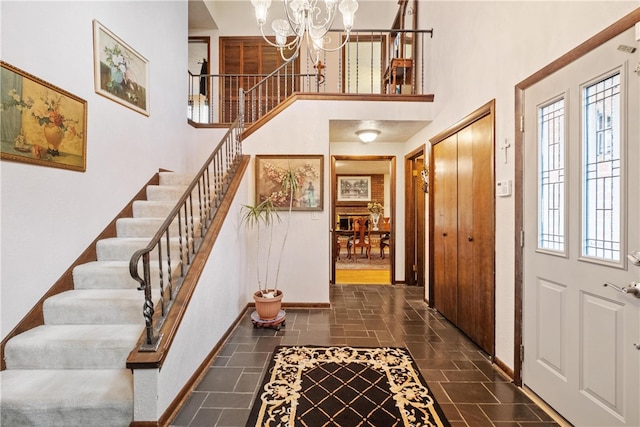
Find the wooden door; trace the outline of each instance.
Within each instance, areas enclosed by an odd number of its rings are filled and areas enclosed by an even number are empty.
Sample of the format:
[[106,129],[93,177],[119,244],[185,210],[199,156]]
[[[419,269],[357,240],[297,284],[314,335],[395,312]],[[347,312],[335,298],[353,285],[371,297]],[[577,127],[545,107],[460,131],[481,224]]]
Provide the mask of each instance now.
[[[284,63],[279,51],[274,47],[269,45],[262,37],[220,37],[220,44],[220,91],[221,97],[220,104],[220,123],[232,123],[237,116],[239,109],[239,89],[248,90],[278,67]],[[268,93],[264,93],[261,102],[265,105],[272,106],[279,99],[285,97],[284,93],[292,93],[291,84],[296,85],[295,80],[291,81],[291,76],[280,76],[280,81],[273,82],[269,87]],[[299,60],[296,60],[295,70],[299,70]]]
[[435,308],[455,324],[458,318],[457,285],[458,263],[457,244],[457,135],[453,135],[433,147],[434,167],[433,193],[434,203],[433,227],[434,261],[434,292]]
[[458,237],[457,241],[458,251],[458,279],[457,300],[459,307],[457,325],[489,354],[493,354],[493,348],[495,324],[494,317],[494,261],[493,208],[492,159],[493,155],[492,116],[485,116],[458,132]]
[[432,267],[431,285],[433,289],[434,307],[456,325],[489,354],[494,354],[495,336],[495,281],[494,277],[495,259],[493,173],[493,101],[473,114],[454,129],[433,138],[431,211],[432,237],[431,263]]

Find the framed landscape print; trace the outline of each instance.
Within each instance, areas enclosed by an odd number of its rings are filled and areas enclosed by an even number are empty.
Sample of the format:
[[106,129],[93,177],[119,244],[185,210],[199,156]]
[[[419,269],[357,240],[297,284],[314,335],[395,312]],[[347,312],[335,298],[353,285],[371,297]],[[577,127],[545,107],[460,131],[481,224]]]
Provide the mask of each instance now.
[[337,176],[337,201],[342,202],[367,202],[371,200],[371,176]]
[[290,201],[288,194],[282,190],[282,176],[287,170],[291,169],[297,177],[298,185],[298,190],[294,197],[292,210],[305,211],[323,211],[323,155],[256,155],[255,164],[255,172],[256,204],[270,198],[278,209],[288,210]]
[[93,21],[94,43],[94,86],[97,93],[147,116],[149,115],[148,66],[148,61],[141,55],[96,20]]
[[1,159],[85,172],[86,168],[86,143],[87,101],[38,78],[7,63],[0,61],[0,136]]

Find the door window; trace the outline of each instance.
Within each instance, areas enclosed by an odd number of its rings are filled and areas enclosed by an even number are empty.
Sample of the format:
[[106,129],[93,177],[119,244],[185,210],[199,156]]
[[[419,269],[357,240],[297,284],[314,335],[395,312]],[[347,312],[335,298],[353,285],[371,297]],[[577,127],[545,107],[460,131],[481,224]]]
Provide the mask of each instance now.
[[583,212],[582,225],[583,235],[582,256],[619,263],[621,250],[621,178],[620,104],[620,74],[618,73],[583,88],[583,133],[582,138],[583,160],[583,187],[582,200]]
[[564,253],[565,246],[565,113],[564,97],[538,109],[538,192],[539,196],[538,217],[538,249]]

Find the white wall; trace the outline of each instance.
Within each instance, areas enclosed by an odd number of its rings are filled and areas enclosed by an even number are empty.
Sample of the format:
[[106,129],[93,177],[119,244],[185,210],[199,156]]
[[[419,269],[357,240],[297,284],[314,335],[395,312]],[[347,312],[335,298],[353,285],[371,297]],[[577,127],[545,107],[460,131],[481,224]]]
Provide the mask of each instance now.
[[[330,221],[329,175],[331,154],[392,155],[397,156],[396,210],[394,216],[396,230],[404,230],[403,168],[399,166],[403,161],[402,145],[390,143],[362,144],[336,143],[329,145],[329,121],[333,119],[352,120],[375,119],[400,120],[430,120],[430,105],[425,103],[382,102],[297,101],[243,141],[243,153],[248,154],[324,154],[324,211],[315,213],[316,220],[311,212],[293,212],[291,228],[282,266],[280,287],[284,292],[283,302],[329,302],[329,272],[331,259],[329,239]],[[404,239],[400,234],[396,241],[396,278],[403,280]],[[255,261],[250,251],[248,255],[248,278],[254,277]],[[247,204],[253,204],[254,184],[249,183]],[[253,177],[253,164],[250,168]]]
[[[7,334],[109,222],[160,168],[178,171],[192,170],[199,166],[194,158],[194,130],[186,125],[185,112],[187,45],[187,3],[183,1],[72,1],[1,1],[1,22],[2,60],[86,100],[88,107],[86,173],[6,161],[1,161],[1,245],[2,337]],[[99,21],[141,54],[149,61],[150,117],[145,116],[94,93],[92,19]]]
[[[431,42],[432,56],[432,90],[435,95],[433,123],[407,144],[407,153],[420,144],[427,143],[429,138],[451,126],[492,99],[496,99],[495,180],[514,179],[513,145],[515,128],[514,123],[514,88],[516,84],[594,35],[639,6],[639,1],[517,1],[489,2],[485,1],[459,2],[421,1],[419,5],[419,28],[434,28],[434,36]],[[510,367],[514,367],[514,235],[514,197],[496,199],[496,356]],[[508,152],[508,163],[504,163],[504,154],[500,147],[506,141],[512,145]]]

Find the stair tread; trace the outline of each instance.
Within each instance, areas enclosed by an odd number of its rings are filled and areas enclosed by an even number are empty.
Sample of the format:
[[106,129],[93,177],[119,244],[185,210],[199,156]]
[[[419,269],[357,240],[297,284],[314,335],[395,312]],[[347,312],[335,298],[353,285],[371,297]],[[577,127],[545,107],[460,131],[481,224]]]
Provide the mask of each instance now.
[[54,348],[59,347],[72,347],[85,348],[89,343],[93,343],[92,347],[133,347],[137,341],[144,327],[139,325],[124,324],[120,325],[108,324],[104,325],[96,324],[86,325],[42,325],[24,332],[10,339],[6,346],[7,352],[13,347],[24,344],[37,347],[45,346]]
[[2,385],[2,425],[95,425],[96,420],[100,420],[101,425],[128,425],[133,419],[133,376],[129,369],[73,369],[13,370],[9,369],[0,372],[0,381]]
[[7,369],[117,369],[125,366],[127,356],[135,346],[144,328],[144,323],[115,325],[111,324],[95,325],[80,324],[76,325],[41,325],[18,335],[9,340],[5,347],[5,360]]

